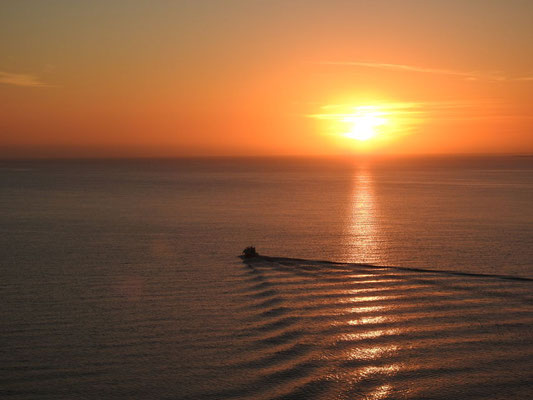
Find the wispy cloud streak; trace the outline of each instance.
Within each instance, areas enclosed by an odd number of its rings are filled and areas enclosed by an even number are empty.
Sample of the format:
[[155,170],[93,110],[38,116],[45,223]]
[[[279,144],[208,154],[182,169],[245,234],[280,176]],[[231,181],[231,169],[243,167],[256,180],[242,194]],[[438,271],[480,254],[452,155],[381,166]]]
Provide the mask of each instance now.
[[39,80],[36,76],[28,74],[17,73],[13,73],[4,71],[0,71],[0,83],[5,84],[26,87],[46,87],[51,86]]
[[346,66],[372,68],[392,70],[408,72],[413,72],[445,75],[461,77],[468,80],[479,80],[481,79],[497,81],[503,81],[508,79],[500,72],[488,72],[464,71],[435,68],[430,68],[404,64],[385,63],[373,62],[351,61],[325,61],[318,63],[323,65]]

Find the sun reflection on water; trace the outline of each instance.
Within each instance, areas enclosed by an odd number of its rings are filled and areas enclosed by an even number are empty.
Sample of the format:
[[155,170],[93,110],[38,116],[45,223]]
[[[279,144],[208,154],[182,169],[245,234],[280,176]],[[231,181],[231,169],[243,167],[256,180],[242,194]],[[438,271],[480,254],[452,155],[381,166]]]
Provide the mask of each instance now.
[[383,323],[391,320],[391,318],[390,317],[378,316],[374,316],[370,317],[363,317],[356,319],[351,320],[347,321],[348,325],[374,324]]
[[365,360],[365,361],[378,359],[385,356],[394,354],[399,350],[399,346],[393,345],[386,345],[382,346],[363,347],[365,348],[358,347],[350,350],[347,355],[347,360]]
[[352,295],[366,293],[374,293],[380,291],[381,291],[381,289],[373,288],[362,288],[360,289],[350,289],[342,292],[343,294]]
[[382,374],[388,375],[392,375],[400,371],[400,365],[398,364],[390,364],[392,365],[380,366],[369,366],[358,370],[358,374],[365,377],[369,375]]
[[370,279],[357,281],[357,282],[362,284],[362,283],[366,284],[373,283],[384,283],[401,282],[401,280],[400,279],[396,279],[390,278],[392,279]]
[[376,389],[371,393],[366,396],[365,395],[365,399],[370,400],[378,400],[387,398],[392,391],[392,386],[388,384],[383,384]]
[[352,307],[347,310],[348,313],[370,313],[380,311],[384,311],[388,309],[388,307],[384,306],[366,306],[362,307]]
[[[401,298],[401,295],[383,295],[369,296],[366,290],[359,291],[353,290],[353,296],[345,300],[355,305],[360,302],[361,306],[351,307],[345,315],[353,315],[351,319],[341,321],[345,325],[344,332],[337,335],[336,340],[342,347],[348,346],[343,355],[349,370],[345,379],[355,385],[365,381],[378,379],[383,383],[365,394],[366,399],[382,399],[389,398],[394,391],[390,381],[392,377],[405,368],[404,364],[394,362],[401,351],[401,347],[395,338],[405,332],[405,328],[397,325],[398,317],[390,312],[395,308],[395,304],[384,304],[380,302]],[[369,302],[378,302],[378,305],[368,306]],[[377,282],[383,283],[383,280],[376,279]],[[371,363],[375,365],[364,365]]]
[[387,300],[391,300],[398,299],[402,297],[401,295],[388,295],[386,296],[363,296],[353,297],[345,299],[340,300],[339,302],[342,303],[351,303],[366,302],[370,302]]
[[340,341],[357,341],[366,339],[370,339],[377,338],[383,336],[390,336],[397,335],[402,332],[397,328],[392,328],[390,329],[378,329],[361,332],[355,333],[344,334],[340,336]]
[[346,251],[345,255],[346,259],[352,262],[356,262],[379,263],[383,261],[378,222],[378,210],[376,198],[374,191],[373,177],[369,168],[363,167],[356,171],[353,180],[353,185],[350,210],[346,220],[346,241],[345,245]]
[[[343,355],[350,369],[345,379],[354,383],[370,379],[380,376],[381,385],[368,392],[365,398],[372,399],[384,399],[391,395],[393,388],[387,378],[397,374],[404,366],[400,363],[382,364],[394,360],[401,349],[393,338],[404,333],[404,328],[398,326],[396,317],[393,312],[397,306],[398,300],[404,298],[404,293],[397,294],[390,290],[397,290],[398,284],[401,280],[384,268],[374,268],[370,271],[350,274],[347,279],[352,287],[342,292],[347,297],[337,300],[340,304],[353,306],[349,308],[341,307],[344,315],[338,322],[344,326],[334,340],[343,347],[349,347]],[[345,231],[345,259],[349,262],[354,262],[385,265],[387,261],[383,245],[383,232],[381,232],[379,207],[374,186],[374,179],[370,168],[362,167],[354,173],[349,212],[346,218]],[[378,365],[366,365],[369,361]],[[350,314],[349,320],[344,318]]]
[[374,274],[350,274],[352,275],[347,275],[347,278],[354,279],[366,278],[373,277],[376,275]]

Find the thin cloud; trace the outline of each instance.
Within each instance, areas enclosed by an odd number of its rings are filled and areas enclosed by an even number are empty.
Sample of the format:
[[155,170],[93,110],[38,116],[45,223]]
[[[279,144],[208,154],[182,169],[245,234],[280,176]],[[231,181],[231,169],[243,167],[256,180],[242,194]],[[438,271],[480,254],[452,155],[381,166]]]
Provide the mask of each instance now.
[[473,72],[434,68],[430,68],[404,64],[370,62],[350,61],[327,61],[319,63],[325,65],[348,66],[371,68],[384,69],[408,72],[413,72],[445,75],[461,77],[468,80],[477,80],[482,79],[498,81],[502,81],[507,79],[501,73],[497,72],[493,73]]
[[11,85],[26,87],[46,87],[51,86],[39,80],[39,78],[33,75],[27,74],[15,73],[0,71],[0,83]]

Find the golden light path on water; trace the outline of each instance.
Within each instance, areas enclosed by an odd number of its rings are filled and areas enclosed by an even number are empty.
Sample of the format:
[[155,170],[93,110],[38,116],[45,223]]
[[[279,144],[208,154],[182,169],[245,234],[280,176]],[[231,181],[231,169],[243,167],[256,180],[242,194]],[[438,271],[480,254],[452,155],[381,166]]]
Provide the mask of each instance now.
[[345,250],[344,258],[348,261],[355,262],[379,263],[383,261],[382,248],[379,238],[379,234],[378,215],[379,211],[376,197],[374,191],[374,186],[372,172],[368,167],[364,166],[355,171],[352,181],[352,192],[350,204],[350,210],[346,219]]
[[[351,308],[344,310],[347,315],[355,315],[350,320],[343,319],[341,323],[348,327],[366,328],[359,332],[340,335],[337,340],[341,342],[357,342],[363,340],[370,340],[368,345],[351,347],[345,352],[344,357],[353,362],[366,362],[379,359],[386,355],[389,359],[401,350],[401,346],[394,344],[373,343],[372,339],[387,336],[401,334],[401,328],[392,328],[384,329],[383,326],[395,323],[395,318],[391,311],[394,307],[387,305],[387,301],[397,299],[402,296],[364,295],[366,289],[352,290],[345,292],[354,296],[341,300],[342,304],[354,304]],[[385,261],[379,224],[379,207],[375,191],[372,170],[366,166],[360,166],[354,173],[352,180],[352,190],[349,212],[346,219],[345,248],[345,259],[352,262],[379,264]],[[391,364],[371,365],[353,370],[342,379],[355,383],[365,379],[371,375],[391,376],[397,374],[402,368],[401,362]],[[392,389],[391,383],[385,383],[367,394],[365,398],[370,399],[380,399],[388,397]],[[396,279],[363,280],[355,276],[354,283],[362,284],[376,282],[387,285],[387,281],[395,283]],[[382,301],[386,301],[379,306],[369,307],[368,303],[378,303]]]

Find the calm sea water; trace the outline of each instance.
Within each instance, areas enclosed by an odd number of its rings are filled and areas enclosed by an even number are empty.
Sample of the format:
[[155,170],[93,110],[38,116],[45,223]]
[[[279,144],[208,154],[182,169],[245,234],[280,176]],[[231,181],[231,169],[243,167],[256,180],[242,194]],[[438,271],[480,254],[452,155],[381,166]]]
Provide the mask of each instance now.
[[[341,316],[342,295],[335,291],[326,296],[332,304],[293,297],[311,289],[299,280],[307,269],[289,280],[280,266],[251,269],[235,258],[246,245],[254,245],[266,255],[529,277],[533,278],[533,157],[458,157],[381,160],[233,159],[82,161],[5,161],[0,163],[0,311],[1,321],[0,396],[21,399],[100,398],[331,398],[391,398],[449,398],[446,391],[458,377],[439,366],[423,380],[418,374],[404,376],[399,391],[393,392],[392,370],[365,369],[377,385],[363,384],[348,375],[358,364],[347,359],[326,371],[320,368],[329,358],[343,359],[336,351],[339,321],[314,312],[303,319],[302,303],[305,310],[323,308]],[[506,290],[505,312],[515,312],[521,326],[531,321],[522,319],[530,310],[512,302],[532,292],[528,282]],[[531,382],[530,374],[514,384],[502,379],[502,398],[506,398],[509,386],[522,396]],[[450,295],[447,280],[436,279],[426,297]],[[458,280],[490,297],[475,300],[497,308],[500,301],[464,277]],[[532,353],[531,337],[519,332],[520,352]],[[486,383],[468,380],[474,398]],[[273,287],[288,282],[297,289],[287,294]],[[432,357],[422,352],[416,355],[419,366]],[[339,275],[342,283],[355,277],[344,269]],[[353,382],[345,393],[333,381]],[[356,290],[392,290],[388,287],[363,286]],[[412,284],[423,277],[393,277]],[[453,361],[468,359],[468,348]],[[319,284],[328,267],[320,264]],[[319,297],[332,287],[320,286]],[[473,300],[462,292],[455,299]],[[514,357],[507,364],[499,362],[509,372]],[[406,324],[398,320],[376,324]],[[311,343],[324,343],[310,351]],[[418,321],[425,327],[427,315]],[[385,318],[383,313],[368,318]],[[386,345],[400,346],[393,340]]]

